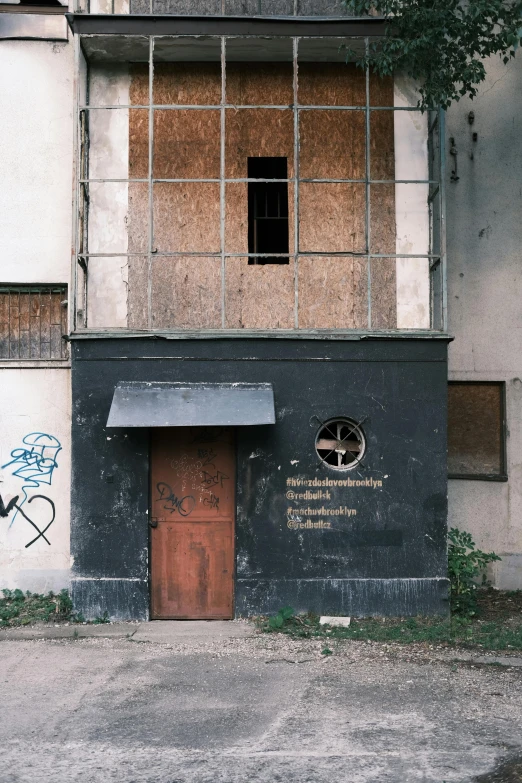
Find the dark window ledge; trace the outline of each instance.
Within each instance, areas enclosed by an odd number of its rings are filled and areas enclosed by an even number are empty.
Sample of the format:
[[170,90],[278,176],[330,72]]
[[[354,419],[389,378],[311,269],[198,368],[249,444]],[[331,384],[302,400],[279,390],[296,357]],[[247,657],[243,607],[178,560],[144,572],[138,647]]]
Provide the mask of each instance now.
[[171,340],[196,339],[278,339],[301,340],[307,339],[351,341],[386,340],[426,340],[449,342],[455,339],[448,334],[436,331],[407,331],[357,332],[353,330],[251,330],[244,329],[232,330],[184,330],[180,331],[170,330],[161,331],[137,330],[88,330],[75,330],[65,339],[72,340],[118,339],[142,338]]
[[347,37],[354,36],[385,36],[387,22],[379,17],[350,18],[314,17],[261,17],[201,16],[82,14],[67,13],[67,18],[72,30],[76,34],[164,35],[266,35],[318,37],[323,36]]

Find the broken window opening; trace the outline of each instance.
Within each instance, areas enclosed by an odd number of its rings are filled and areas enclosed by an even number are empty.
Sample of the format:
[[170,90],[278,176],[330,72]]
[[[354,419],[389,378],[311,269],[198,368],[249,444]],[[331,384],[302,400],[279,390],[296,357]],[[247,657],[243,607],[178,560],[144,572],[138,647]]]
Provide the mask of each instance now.
[[323,424],[316,437],[316,451],[322,463],[336,470],[347,470],[360,464],[365,450],[365,440],[361,429],[355,422],[349,419],[334,419]]
[[[258,254],[289,254],[288,183],[280,181],[270,182],[248,182],[248,252]],[[248,179],[285,180],[288,175],[288,162],[286,157],[248,157]],[[261,256],[249,258],[249,264],[289,264],[288,256]]]

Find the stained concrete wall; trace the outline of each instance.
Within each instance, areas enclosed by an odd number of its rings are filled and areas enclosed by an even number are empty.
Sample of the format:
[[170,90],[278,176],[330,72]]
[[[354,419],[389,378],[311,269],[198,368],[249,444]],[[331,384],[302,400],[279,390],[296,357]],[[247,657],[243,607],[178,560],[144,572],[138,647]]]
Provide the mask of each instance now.
[[[72,233],[73,95],[73,54],[71,44],[40,41],[0,41],[0,210],[0,284],[19,283],[69,283]],[[0,504],[0,587],[39,591],[66,587],[69,581],[70,477],[70,371],[66,363],[2,362],[0,369],[0,495],[5,506],[14,498],[19,497],[8,513]]]
[[[450,379],[474,381],[483,380],[505,381],[507,404],[507,483],[470,480],[449,480],[449,524],[471,532],[480,548],[496,551],[503,558],[492,570],[495,586],[504,589],[522,589],[522,344],[522,274],[521,270],[522,236],[522,116],[518,108],[522,87],[522,57],[518,57],[505,67],[497,57],[487,64],[487,80],[475,101],[462,100],[448,111],[446,150],[450,148],[449,139],[453,136],[458,153],[458,182],[449,181],[453,160],[448,160],[447,181],[449,330],[455,337],[449,352]],[[475,112],[474,125],[468,123],[469,111]],[[478,134],[476,143],[472,138],[473,131]]]
[[[397,329],[428,329],[430,325],[430,294],[429,265],[426,258],[396,258],[397,314]],[[396,183],[395,189],[396,231],[396,253],[409,255],[414,253],[425,254],[429,253],[429,234],[428,185]],[[396,111],[394,117],[395,180],[425,180],[429,179],[428,162],[428,128],[427,115],[419,112]],[[418,93],[412,80],[399,73],[394,80],[394,105],[398,107],[416,107],[418,100]]]

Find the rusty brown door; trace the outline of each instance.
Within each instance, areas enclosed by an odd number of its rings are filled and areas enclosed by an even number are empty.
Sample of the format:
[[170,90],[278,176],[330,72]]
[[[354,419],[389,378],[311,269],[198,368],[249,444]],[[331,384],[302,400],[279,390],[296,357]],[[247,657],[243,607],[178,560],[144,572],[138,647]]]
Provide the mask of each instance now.
[[151,614],[153,619],[231,619],[233,614],[235,490],[235,458],[234,433],[231,428],[188,427],[153,429],[151,457]]

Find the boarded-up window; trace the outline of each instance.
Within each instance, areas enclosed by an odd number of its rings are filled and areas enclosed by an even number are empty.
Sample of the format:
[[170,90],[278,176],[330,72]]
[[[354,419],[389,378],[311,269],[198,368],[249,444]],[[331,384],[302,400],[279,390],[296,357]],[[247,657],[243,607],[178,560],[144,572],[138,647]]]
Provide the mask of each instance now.
[[505,425],[504,402],[504,384],[500,382],[450,382],[448,394],[448,469],[450,477],[501,480],[505,479]]
[[67,290],[65,286],[42,286],[20,285],[0,287],[0,361],[11,360],[62,360],[67,358],[67,346],[63,337],[67,332]]

